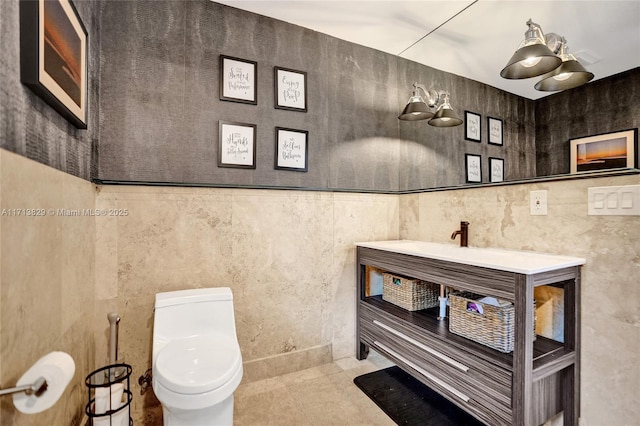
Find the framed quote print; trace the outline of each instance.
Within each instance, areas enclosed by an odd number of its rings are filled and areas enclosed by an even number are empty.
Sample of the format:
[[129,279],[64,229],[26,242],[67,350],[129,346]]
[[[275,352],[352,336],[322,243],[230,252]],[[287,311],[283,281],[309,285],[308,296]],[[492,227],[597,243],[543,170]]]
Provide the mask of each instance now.
[[219,128],[218,167],[246,168],[255,169],[256,167],[255,157],[256,151],[256,125],[243,123],[220,121]]
[[257,62],[228,56],[220,55],[220,100],[257,105]]
[[294,111],[307,112],[307,73],[303,71],[299,71],[280,67],[274,67],[274,81],[275,103],[275,108]]
[[490,182],[504,182],[504,159],[489,157],[489,164]]
[[488,117],[488,143],[495,145],[503,145],[503,122],[501,119],[490,117]]
[[481,115],[469,111],[465,111],[465,139],[476,142],[481,142]]
[[482,183],[482,177],[481,156],[473,154],[465,154],[466,180],[467,183]]
[[275,169],[304,172],[308,172],[308,131],[276,127],[275,137],[276,141],[275,146]]

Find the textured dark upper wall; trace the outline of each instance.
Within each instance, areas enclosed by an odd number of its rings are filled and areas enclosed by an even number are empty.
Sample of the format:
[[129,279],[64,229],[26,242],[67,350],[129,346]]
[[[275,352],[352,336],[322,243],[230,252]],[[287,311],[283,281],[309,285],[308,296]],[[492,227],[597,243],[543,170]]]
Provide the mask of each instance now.
[[[460,77],[294,25],[204,0],[103,2],[102,17],[101,119],[99,177],[103,180],[143,181],[235,185],[266,185],[307,188],[393,191],[462,184],[465,180],[464,152],[481,153],[485,170],[489,155],[506,159],[507,178],[535,176],[532,102]],[[396,118],[408,98],[413,80],[450,90],[456,110],[461,114],[466,108],[483,115],[482,144],[465,142],[463,126],[452,129],[438,129],[421,122],[402,123]],[[220,120],[257,124],[256,170],[217,168],[218,124]],[[219,101],[219,58],[221,54],[256,61],[258,65],[258,105]],[[274,169],[275,127],[286,127],[309,131],[309,172],[301,173]],[[308,113],[274,109],[273,69],[274,65],[308,72]],[[488,146],[486,140],[486,114],[505,119],[505,147]]]
[[640,67],[632,70],[537,100],[535,107],[537,176],[543,176],[570,173],[569,140],[571,139],[640,127]]
[[[427,120],[416,122],[399,121],[401,139],[406,142],[403,146],[403,153],[400,170],[401,188],[406,189],[432,188],[457,185],[465,182],[465,153],[481,155],[482,178],[483,182],[489,182],[489,157],[505,159],[505,181],[535,176],[534,101],[529,100],[472,80],[438,70],[407,60],[399,60],[399,89],[402,95],[396,110],[401,111],[409,98],[411,85],[415,81],[423,84],[429,89],[450,91],[452,109],[464,120],[465,110],[481,115],[481,142],[477,142],[465,140],[465,124],[451,128],[439,128],[428,125]],[[488,144],[488,117],[503,119],[503,146]]]
[[[321,188],[398,189],[397,164],[389,164],[385,149],[371,149],[371,137],[397,137],[397,123],[393,114],[396,103],[395,77],[396,65],[392,56],[332,38],[317,32],[203,0],[199,1],[105,2],[103,12],[103,66],[101,84],[102,115],[99,175],[100,179],[243,185],[267,185]],[[217,168],[218,126],[220,120],[257,124],[256,170]],[[258,105],[250,105],[219,100],[219,58],[221,54],[256,61],[258,65]],[[275,126],[309,131],[308,173],[301,173],[274,169]],[[307,71],[308,112],[285,111],[274,108],[273,66]]]
[[77,129],[20,81],[20,47],[19,0],[2,0],[0,4],[0,147],[60,170],[87,180],[96,175],[96,170],[92,170],[92,164],[98,163],[91,157],[97,155],[98,118],[99,114],[98,89],[100,39],[99,18],[99,8],[97,2],[86,0],[77,0],[73,2],[87,30],[88,37],[88,127],[85,131]]

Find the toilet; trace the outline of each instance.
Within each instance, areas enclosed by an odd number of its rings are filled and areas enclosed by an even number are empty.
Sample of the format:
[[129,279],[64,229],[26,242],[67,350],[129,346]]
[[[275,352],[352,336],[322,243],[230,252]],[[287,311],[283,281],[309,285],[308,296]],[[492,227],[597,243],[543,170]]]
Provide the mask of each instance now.
[[233,422],[233,394],[240,382],[243,374],[242,359],[236,335],[232,293],[230,288],[209,288],[177,291],[156,294],[153,333],[152,364],[153,377],[152,387],[163,408],[164,426],[231,426]]

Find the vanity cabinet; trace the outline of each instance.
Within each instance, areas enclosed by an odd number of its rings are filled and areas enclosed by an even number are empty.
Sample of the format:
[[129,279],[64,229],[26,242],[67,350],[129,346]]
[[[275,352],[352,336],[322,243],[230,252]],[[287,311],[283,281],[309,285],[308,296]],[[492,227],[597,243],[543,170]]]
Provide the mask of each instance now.
[[[564,425],[578,425],[579,412],[580,310],[580,265],[585,263],[584,259],[524,252],[477,248],[411,241],[383,241],[357,244],[357,359],[364,359],[372,348],[463,409],[488,425],[506,425],[533,426],[542,424],[557,413],[564,411]],[[366,286],[370,268],[439,284],[458,290],[494,297],[512,302],[515,310],[514,349],[512,353],[503,353],[449,332],[448,319],[438,320],[438,307],[411,312],[383,300],[380,294],[374,294]],[[534,288],[545,285],[562,288],[564,296],[564,342],[534,335]]]

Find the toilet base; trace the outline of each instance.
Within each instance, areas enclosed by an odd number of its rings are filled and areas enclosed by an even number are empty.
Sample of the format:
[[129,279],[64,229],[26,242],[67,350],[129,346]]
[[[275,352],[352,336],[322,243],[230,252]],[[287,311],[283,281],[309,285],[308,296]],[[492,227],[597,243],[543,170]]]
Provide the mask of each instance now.
[[184,410],[162,405],[163,409],[163,426],[233,426],[233,394],[227,398],[214,406],[196,410]]

